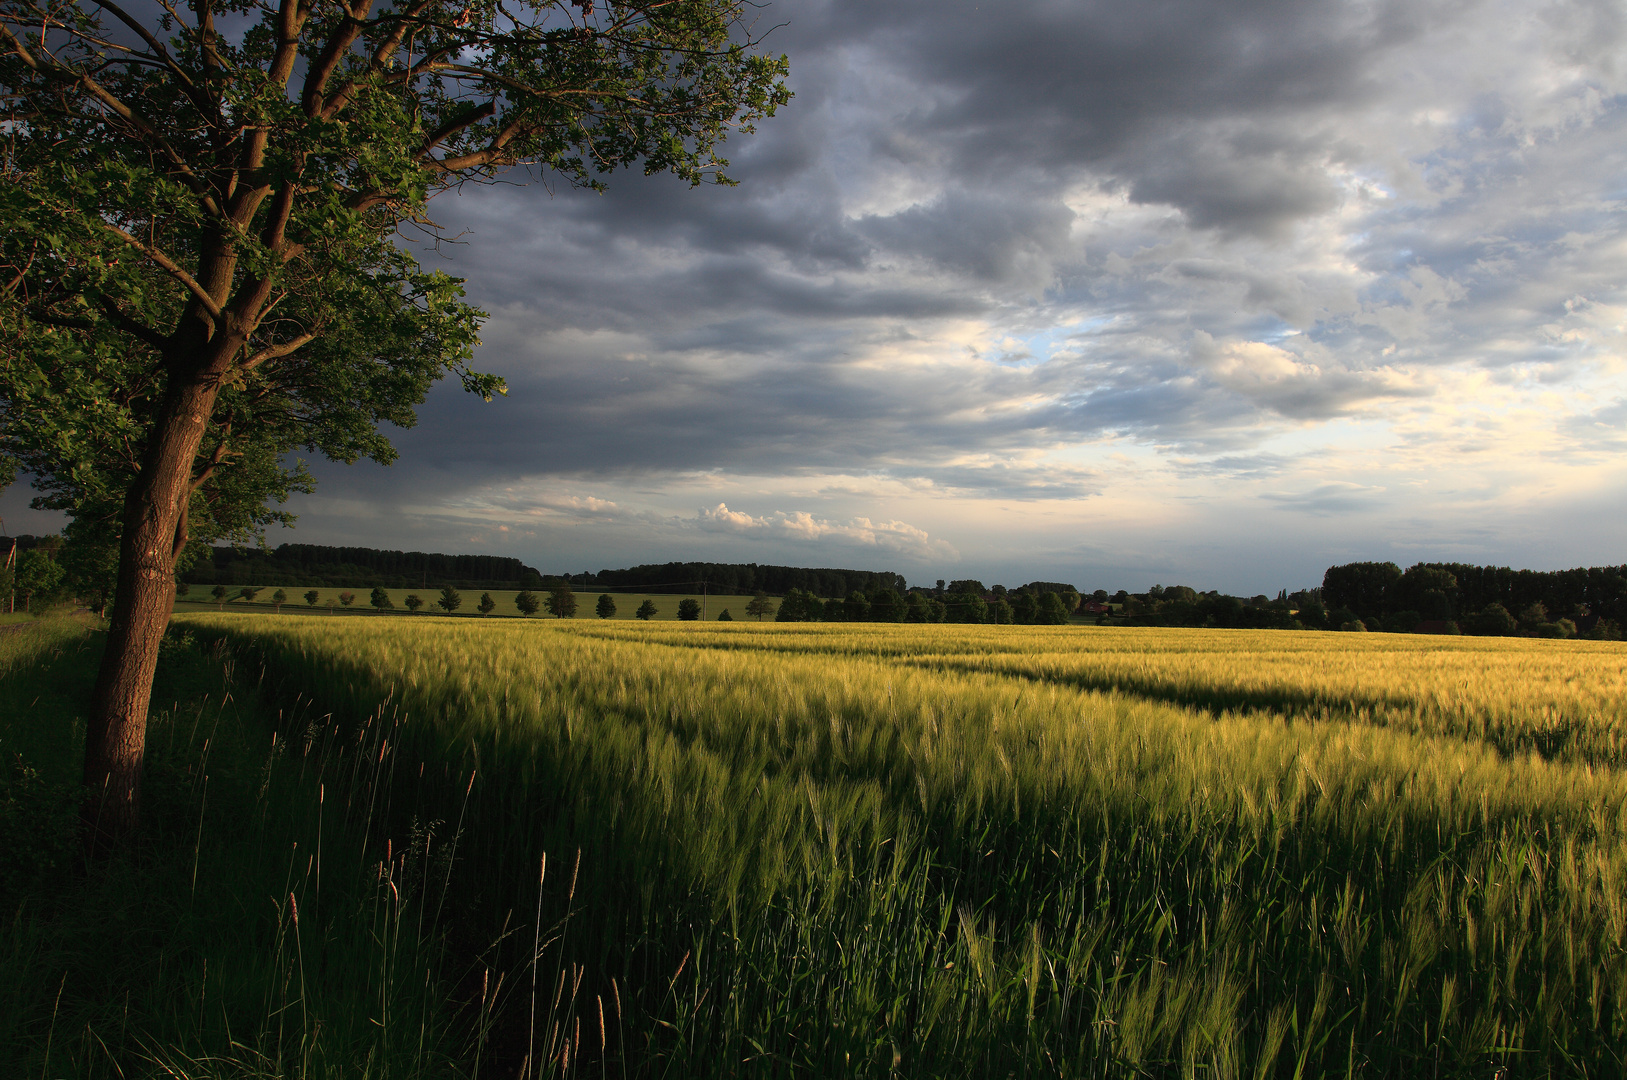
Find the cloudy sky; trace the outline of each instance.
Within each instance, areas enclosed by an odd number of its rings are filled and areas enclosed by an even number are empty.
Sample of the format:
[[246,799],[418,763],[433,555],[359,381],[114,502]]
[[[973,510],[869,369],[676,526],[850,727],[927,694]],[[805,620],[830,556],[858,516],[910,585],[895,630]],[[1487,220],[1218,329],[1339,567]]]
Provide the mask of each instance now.
[[[726,150],[740,187],[691,189],[674,179],[618,174],[604,196],[539,184],[476,190],[435,203],[436,218],[465,241],[424,258],[468,279],[470,298],[490,312],[478,365],[508,378],[509,398],[485,405],[448,386],[434,392],[392,468],[317,466],[319,493],[296,500],[299,528],[267,539],[514,554],[551,573],[687,558],[894,569],[911,579],[1064,580],[1092,589],[1182,583],[1246,594],[1317,584],[1331,562],[1444,559],[1544,568],[1626,561],[1627,320],[1627,35],[1617,2],[1178,0],[971,3],[958,0],[777,0],[763,13],[772,49],[790,54],[794,101]],[[3,511],[23,522],[16,490]]]

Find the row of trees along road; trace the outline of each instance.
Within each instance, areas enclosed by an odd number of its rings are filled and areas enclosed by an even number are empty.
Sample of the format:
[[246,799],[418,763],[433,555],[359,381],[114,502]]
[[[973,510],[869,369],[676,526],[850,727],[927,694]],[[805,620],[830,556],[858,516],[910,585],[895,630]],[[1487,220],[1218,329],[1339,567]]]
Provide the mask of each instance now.
[[430,384],[449,373],[485,399],[505,391],[501,379],[470,368],[483,313],[463,301],[459,280],[421,269],[397,237],[402,225],[433,234],[426,206],[433,196],[520,165],[595,189],[604,174],[632,164],[694,183],[727,181],[719,143],[788,100],[786,59],[765,54],[745,0],[277,0],[122,6],[113,0],[0,0],[0,169],[0,454],[36,477],[44,505],[68,511],[70,531],[119,552],[109,637],[89,716],[84,774],[89,850],[105,854],[137,827],[149,692],[177,573],[199,542],[248,536],[283,516],[273,505],[311,480],[282,456],[297,445],[343,461],[394,456],[377,423],[410,424]]

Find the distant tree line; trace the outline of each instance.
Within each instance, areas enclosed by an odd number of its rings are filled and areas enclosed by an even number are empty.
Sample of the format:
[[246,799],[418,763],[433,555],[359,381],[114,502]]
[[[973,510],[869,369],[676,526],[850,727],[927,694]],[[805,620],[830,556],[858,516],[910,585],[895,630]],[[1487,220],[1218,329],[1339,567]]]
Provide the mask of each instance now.
[[1404,571],[1392,562],[1358,562],[1328,568],[1322,590],[1324,601],[1335,614],[1329,619],[1342,625],[1358,620],[1365,629],[1404,631],[1420,628],[1437,632],[1485,634],[1522,634],[1556,637],[1620,638],[1622,623],[1627,620],[1627,565],[1540,571],[1451,563],[1418,563]]
[[821,596],[845,596],[854,591],[866,593],[885,587],[901,592],[907,587],[903,576],[892,572],[745,564],[728,564],[705,562],[669,562],[616,570],[602,570],[595,574],[582,573],[568,579],[579,589],[613,588],[625,591],[662,594],[686,594],[696,592],[698,583],[704,583],[708,591],[722,594],[749,595],[759,591],[783,597],[795,589]]
[[[1627,619],[1627,565],[1540,571],[1455,563],[1418,563],[1404,571],[1393,562],[1355,562],[1327,568],[1321,588],[1243,598],[1181,585],[1155,585],[1143,593],[1082,592],[1066,582],[1035,581],[1013,589],[965,578],[912,589],[898,573],[766,565],[676,562],[574,575],[545,575],[513,558],[285,544],[270,552],[213,547],[176,585],[180,595],[201,584],[221,607],[231,599],[253,600],[262,585],[373,589],[371,605],[382,611],[393,607],[385,588],[440,588],[436,606],[450,613],[462,602],[457,590],[522,590],[515,602],[520,614],[576,615],[572,586],[652,593],[692,594],[699,583],[719,595],[754,594],[744,610],[747,618],[775,620],[1058,625],[1084,618],[1102,624],[1480,634],[1619,639]],[[10,566],[0,566],[0,609],[36,610],[70,596],[99,609],[111,595],[111,577],[93,545],[77,544],[72,536],[0,538]],[[606,592],[595,603],[598,618],[615,617],[616,599]],[[657,610],[647,599],[634,614],[648,620]],[[476,610],[488,615],[497,603],[484,594]],[[700,616],[699,603],[681,609],[680,618]],[[414,612],[426,602],[415,594],[404,602]],[[336,598],[348,608],[356,597],[347,591]],[[304,593],[307,607],[317,604],[318,592]],[[272,599],[280,607],[288,595],[279,588]]]
[[822,598],[810,590],[792,589],[781,599],[775,617],[779,622],[882,622],[1059,625],[1069,623],[1082,598],[1071,586],[1043,590],[1038,582],[1012,591],[998,585],[986,589],[981,582],[966,579],[945,584],[941,579],[934,588],[913,588],[903,592],[891,586],[849,591],[845,596]]
[[513,589],[542,587],[542,574],[514,558],[489,555],[457,555],[284,543],[273,551],[216,547],[182,576],[182,581],[193,584],[309,585],[360,588],[376,587],[403,588],[447,585],[465,589]]

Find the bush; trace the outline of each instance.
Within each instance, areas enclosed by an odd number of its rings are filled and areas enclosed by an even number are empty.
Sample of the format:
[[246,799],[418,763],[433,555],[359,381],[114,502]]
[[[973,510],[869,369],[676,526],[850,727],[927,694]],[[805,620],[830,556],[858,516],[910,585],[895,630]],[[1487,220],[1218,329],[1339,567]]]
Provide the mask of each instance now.
[[1501,604],[1496,602],[1489,604],[1478,613],[1465,620],[1465,627],[1469,633],[1486,636],[1505,636],[1514,634],[1518,629],[1518,623],[1511,613]]
[[733,621],[733,617],[728,609],[722,610],[717,618],[717,621]]

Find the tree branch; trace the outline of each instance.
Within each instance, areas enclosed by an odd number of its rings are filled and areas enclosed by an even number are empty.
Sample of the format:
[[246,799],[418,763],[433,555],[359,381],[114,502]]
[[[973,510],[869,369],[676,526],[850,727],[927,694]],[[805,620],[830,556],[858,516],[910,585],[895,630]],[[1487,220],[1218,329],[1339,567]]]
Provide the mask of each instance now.
[[281,88],[286,87],[298,58],[299,40],[312,9],[310,4],[294,0],[281,0],[278,21],[278,48],[267,71],[271,84]]
[[11,50],[23,64],[36,74],[47,78],[78,85],[92,97],[133,128],[156,148],[212,215],[221,216],[220,208],[209,191],[207,183],[194,172],[183,157],[159,134],[155,126],[90,76],[54,59],[43,60],[32,53],[4,22],[0,20],[0,35],[10,43]]
[[316,338],[319,334],[313,331],[302,334],[288,342],[262,349],[238,365],[240,371],[250,371],[268,361],[288,356]]
[[155,58],[159,61],[180,81],[196,107],[203,111],[208,111],[208,101],[201,94],[190,76],[170,55],[165,45],[142,24],[111,0],[100,0],[100,5],[109,11],[122,23],[141,37],[152,51]]
[[141,251],[185,286],[209,314],[217,326],[224,320],[222,310],[209,293],[189,274],[160,250],[145,243],[129,233],[105,222],[100,222],[103,229]]
[[360,13],[346,6],[346,16],[335,29],[319,55],[308,70],[302,94],[302,106],[307,116],[315,117],[323,114],[324,92],[327,81],[338,67],[365,27],[364,19],[373,0],[361,0]]

